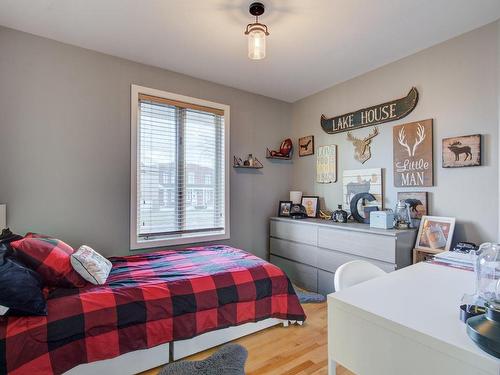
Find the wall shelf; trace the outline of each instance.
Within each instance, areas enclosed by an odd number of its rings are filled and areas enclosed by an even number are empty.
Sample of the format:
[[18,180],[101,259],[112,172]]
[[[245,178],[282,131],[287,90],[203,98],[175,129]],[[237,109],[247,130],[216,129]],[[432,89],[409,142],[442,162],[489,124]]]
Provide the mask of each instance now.
[[236,156],[233,156],[233,168],[250,169],[262,169],[263,167],[263,165],[255,156],[254,161],[254,165],[252,166],[247,166],[243,165],[243,162],[241,158],[237,158]]
[[266,159],[286,160],[291,160],[292,158],[292,151],[290,151],[289,156],[285,157],[279,156],[273,156],[272,157],[271,152],[267,147],[266,149]]

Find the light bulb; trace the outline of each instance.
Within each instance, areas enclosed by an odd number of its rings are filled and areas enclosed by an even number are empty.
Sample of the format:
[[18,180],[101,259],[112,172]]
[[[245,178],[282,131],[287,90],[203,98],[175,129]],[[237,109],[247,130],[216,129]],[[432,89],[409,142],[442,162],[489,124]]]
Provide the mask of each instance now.
[[248,56],[250,59],[257,60],[264,59],[266,55],[266,33],[262,29],[258,28],[253,28],[255,29],[250,30],[248,34]]

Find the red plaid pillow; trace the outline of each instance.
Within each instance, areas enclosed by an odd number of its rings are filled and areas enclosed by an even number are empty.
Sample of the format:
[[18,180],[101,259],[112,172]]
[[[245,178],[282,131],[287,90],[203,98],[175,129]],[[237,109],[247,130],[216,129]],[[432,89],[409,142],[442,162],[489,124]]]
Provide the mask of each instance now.
[[81,287],[85,286],[86,282],[71,266],[70,257],[75,251],[72,247],[60,240],[47,237],[33,237],[29,236],[17,241],[12,242],[11,245],[16,251],[18,258],[28,266],[39,273],[45,285],[70,288],[75,287]]

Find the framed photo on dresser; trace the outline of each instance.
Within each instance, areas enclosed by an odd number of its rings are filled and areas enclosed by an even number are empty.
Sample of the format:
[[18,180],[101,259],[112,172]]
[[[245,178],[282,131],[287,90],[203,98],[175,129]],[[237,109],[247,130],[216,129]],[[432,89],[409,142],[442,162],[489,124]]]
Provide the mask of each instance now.
[[318,216],[319,210],[319,197],[317,196],[304,196],[303,195],[301,204],[305,207],[306,211],[308,217],[312,218],[316,218]]

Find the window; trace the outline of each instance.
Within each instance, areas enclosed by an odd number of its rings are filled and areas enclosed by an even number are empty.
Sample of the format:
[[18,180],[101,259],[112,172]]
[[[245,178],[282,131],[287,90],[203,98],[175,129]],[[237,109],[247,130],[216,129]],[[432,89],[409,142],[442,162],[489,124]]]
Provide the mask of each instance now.
[[229,238],[229,175],[228,171],[229,135],[229,106],[132,85],[132,106],[131,117],[132,121],[131,212],[131,249],[182,244]]

